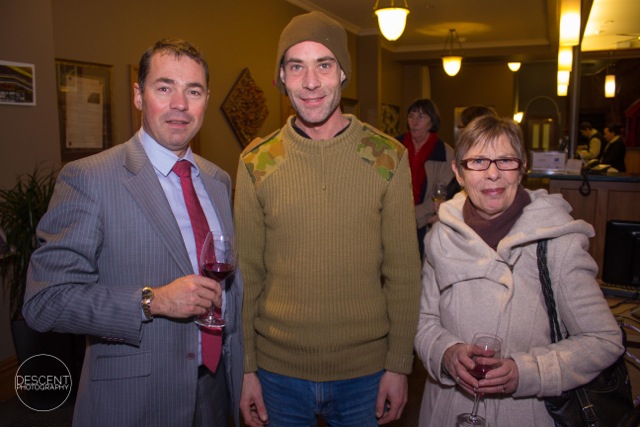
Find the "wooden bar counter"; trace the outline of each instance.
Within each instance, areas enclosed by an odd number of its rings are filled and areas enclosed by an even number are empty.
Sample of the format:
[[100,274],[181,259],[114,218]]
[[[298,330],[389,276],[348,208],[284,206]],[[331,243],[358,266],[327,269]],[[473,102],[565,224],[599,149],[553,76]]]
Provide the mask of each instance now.
[[572,215],[577,219],[582,219],[594,226],[596,236],[590,240],[590,253],[597,262],[599,269],[598,278],[601,278],[604,254],[606,223],[612,219],[626,221],[640,221],[640,174],[629,174],[619,173],[607,175],[587,175],[585,180],[582,175],[558,173],[549,174],[539,173],[529,173],[523,183],[528,188],[546,188],[551,193],[559,193],[569,202],[573,209]]

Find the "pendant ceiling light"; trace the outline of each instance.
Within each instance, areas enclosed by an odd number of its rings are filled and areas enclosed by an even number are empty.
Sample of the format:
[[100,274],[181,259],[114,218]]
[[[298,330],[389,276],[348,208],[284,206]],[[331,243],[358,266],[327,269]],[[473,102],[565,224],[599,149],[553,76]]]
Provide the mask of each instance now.
[[[444,53],[442,59],[443,67],[446,73],[450,76],[455,76],[459,71],[461,67],[462,55],[462,47],[457,33],[455,29],[450,29],[444,47]],[[457,43],[459,50],[459,55],[454,55],[454,43]]]
[[605,98],[614,98],[615,96],[616,83],[614,74],[607,74],[605,78]]
[[616,87],[615,68],[615,64],[612,59],[610,63],[606,69],[605,82],[604,90],[605,92],[605,98],[615,98]]
[[575,46],[580,44],[581,12],[581,0],[560,0],[560,14],[559,43],[562,46]]
[[559,84],[557,86],[557,96],[562,97],[567,96],[568,92],[568,85],[560,84]]
[[560,85],[566,85],[568,86],[570,78],[570,72],[568,71],[558,71],[557,74],[557,83]]
[[513,72],[517,72],[520,68],[521,67],[521,63],[519,62],[509,62],[508,65],[509,69]]
[[405,28],[407,16],[410,12],[407,5],[406,0],[404,0],[404,6],[395,6],[395,0],[391,0],[389,6],[379,6],[380,0],[376,0],[374,11],[378,18],[378,22],[380,30],[383,36],[390,41],[395,41],[401,36]]
[[572,71],[573,55],[573,47],[569,46],[559,46],[558,55],[558,71]]

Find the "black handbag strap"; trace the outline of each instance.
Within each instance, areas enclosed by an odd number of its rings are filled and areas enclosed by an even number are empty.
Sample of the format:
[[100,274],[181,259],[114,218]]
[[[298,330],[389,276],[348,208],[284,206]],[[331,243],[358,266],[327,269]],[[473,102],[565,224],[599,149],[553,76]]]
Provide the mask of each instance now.
[[[550,276],[547,264],[547,253],[548,239],[538,241],[537,250],[537,260],[539,275],[550,324],[550,337],[552,342],[556,343],[560,341],[562,337],[557,314],[555,300],[551,284]],[[582,386],[574,389],[582,407],[582,416],[587,426],[597,426],[599,420],[593,409],[593,406]]]
[[539,275],[550,324],[550,337],[552,342],[555,343],[562,339],[558,318],[556,310],[556,306],[548,268],[547,263],[547,253],[548,239],[538,241],[537,250],[537,260]]

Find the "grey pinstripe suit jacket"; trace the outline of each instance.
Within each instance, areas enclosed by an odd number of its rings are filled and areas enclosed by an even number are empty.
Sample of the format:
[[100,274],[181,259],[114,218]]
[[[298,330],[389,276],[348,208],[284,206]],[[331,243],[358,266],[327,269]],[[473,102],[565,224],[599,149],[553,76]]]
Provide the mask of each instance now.
[[[87,336],[87,347],[74,417],[74,425],[116,425],[191,426],[196,405],[198,330],[192,319],[180,320],[156,317],[150,322],[141,322],[140,290],[145,284],[156,288],[193,272],[179,229],[155,172],[138,139],[134,138],[99,154],[66,165],[60,173],[49,209],[39,224],[38,237],[42,245],[32,256],[23,313],[29,325],[36,330],[83,334]],[[232,409],[237,423],[244,360],[241,322],[242,280],[238,271],[232,284],[227,287],[227,306],[223,353]],[[231,182],[227,173],[201,157],[195,156],[202,178],[224,232],[232,232]]]

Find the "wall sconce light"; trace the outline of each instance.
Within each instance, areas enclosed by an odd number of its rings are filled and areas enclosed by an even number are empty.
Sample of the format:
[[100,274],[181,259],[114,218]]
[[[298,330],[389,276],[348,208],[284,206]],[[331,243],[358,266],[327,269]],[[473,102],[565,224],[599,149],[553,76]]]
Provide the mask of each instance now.
[[616,83],[615,79],[615,75],[608,72],[605,78],[605,98],[615,98]]
[[395,6],[395,1],[391,0],[389,7],[379,7],[380,0],[376,0],[374,11],[378,18],[378,22],[380,30],[383,36],[390,41],[395,41],[401,36],[405,28],[407,16],[410,12],[407,5],[406,0],[404,0],[404,7],[399,7]]
[[566,96],[567,96],[568,92],[568,85],[560,84],[558,84],[557,87],[557,96],[561,97]]
[[512,72],[516,72],[520,69],[521,65],[521,63],[519,62],[509,62],[507,65]]
[[569,46],[560,46],[558,52],[558,70],[563,71],[572,71],[573,55],[573,47]]
[[462,47],[457,33],[455,29],[450,29],[448,36],[445,42],[444,49],[444,53],[442,59],[443,67],[445,72],[450,76],[455,76],[459,71],[461,67],[462,55],[453,55],[454,47],[454,43],[457,43],[461,53]]

